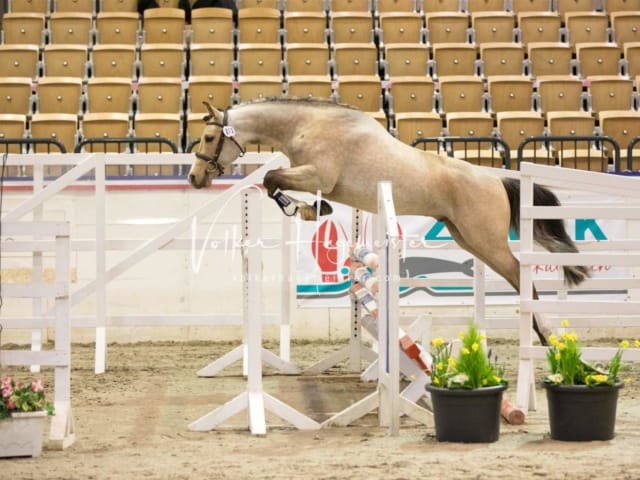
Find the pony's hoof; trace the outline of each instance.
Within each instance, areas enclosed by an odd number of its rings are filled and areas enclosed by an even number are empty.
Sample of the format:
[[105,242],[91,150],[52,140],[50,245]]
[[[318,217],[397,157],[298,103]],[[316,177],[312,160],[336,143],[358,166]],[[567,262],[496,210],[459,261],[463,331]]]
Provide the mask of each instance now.
[[317,220],[317,214],[316,209],[308,205],[304,205],[298,209],[299,215],[300,213],[300,218],[305,221],[313,221]]
[[[324,200],[320,199],[320,207],[319,212],[321,216],[333,214],[333,209],[329,203]],[[318,212],[318,205],[316,200],[313,205],[313,209]]]

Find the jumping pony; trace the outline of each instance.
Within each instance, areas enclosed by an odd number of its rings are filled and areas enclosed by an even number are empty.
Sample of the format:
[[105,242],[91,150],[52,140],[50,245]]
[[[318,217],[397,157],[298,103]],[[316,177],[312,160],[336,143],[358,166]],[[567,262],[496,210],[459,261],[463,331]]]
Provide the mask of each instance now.
[[[443,222],[456,242],[504,278],[519,292],[519,262],[510,249],[508,243],[509,229],[519,230],[519,180],[494,176],[489,170],[458,159],[410,147],[392,136],[373,118],[360,110],[330,101],[314,99],[269,98],[236,105],[221,112],[205,102],[209,112],[204,118],[206,125],[188,176],[191,185],[199,189],[207,186],[239,156],[244,155],[246,143],[267,144],[286,155],[290,161],[290,167],[268,171],[263,182],[269,196],[274,199],[286,215],[299,214],[304,220],[314,220],[320,215],[331,213],[332,208],[324,199],[338,202],[366,211],[375,212],[377,208],[376,191],[380,181],[392,181],[394,203],[397,215],[420,215],[432,217]],[[559,219],[534,220],[534,239],[543,247],[552,252],[577,252],[577,248],[566,232],[563,221]],[[571,286],[581,283],[589,275],[585,266],[564,266],[564,281]],[[549,189],[536,185],[534,189],[534,205],[559,206],[558,198]],[[320,204],[310,205],[291,196],[283,191],[297,191],[323,195]],[[533,326],[542,344],[546,345],[551,328],[536,317]]]

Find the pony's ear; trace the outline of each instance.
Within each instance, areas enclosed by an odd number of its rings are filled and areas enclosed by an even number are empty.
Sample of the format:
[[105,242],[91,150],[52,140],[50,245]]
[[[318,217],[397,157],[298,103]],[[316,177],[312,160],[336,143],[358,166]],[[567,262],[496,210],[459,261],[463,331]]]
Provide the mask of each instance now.
[[204,118],[204,122],[209,122],[216,119],[216,113],[220,113],[220,117],[222,115],[218,110],[211,106],[208,102],[204,101],[202,103],[204,104],[207,109],[208,112]]

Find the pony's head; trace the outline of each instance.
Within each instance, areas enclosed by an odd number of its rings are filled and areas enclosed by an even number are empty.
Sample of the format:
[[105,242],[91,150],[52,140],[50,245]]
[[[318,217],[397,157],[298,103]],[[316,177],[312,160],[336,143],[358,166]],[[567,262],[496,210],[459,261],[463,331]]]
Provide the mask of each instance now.
[[188,175],[188,181],[194,187],[199,189],[209,185],[213,179],[224,173],[225,169],[239,156],[244,155],[244,150],[234,137],[236,132],[227,122],[227,110],[223,112],[214,108],[208,102],[203,102],[207,108],[208,112],[204,118],[206,124],[195,154],[195,158]]

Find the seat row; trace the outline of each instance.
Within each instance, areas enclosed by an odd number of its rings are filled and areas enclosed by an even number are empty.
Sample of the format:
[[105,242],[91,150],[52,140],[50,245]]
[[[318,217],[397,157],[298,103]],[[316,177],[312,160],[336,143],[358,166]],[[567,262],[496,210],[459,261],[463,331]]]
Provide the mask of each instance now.
[[93,77],[120,77],[132,80],[145,77],[179,78],[184,80],[198,75],[220,75],[235,79],[242,76],[261,75],[278,76],[285,80],[290,76],[307,75],[329,75],[333,80],[345,75],[379,75],[382,80],[395,76],[414,75],[438,77],[454,75],[476,75],[484,78],[495,75],[523,75],[533,78],[551,75],[575,75],[585,79],[593,76],[608,75],[624,75],[633,79],[640,74],[640,42],[628,42],[623,48],[613,43],[582,43],[577,45],[575,55],[567,44],[542,42],[529,44],[526,49],[520,44],[495,42],[478,47],[465,43],[439,44],[430,49],[427,45],[397,44],[378,49],[374,44],[346,43],[329,47],[325,44],[290,44],[284,49],[278,44],[243,44],[236,49],[229,45],[213,44],[192,44],[186,52],[180,45],[160,44],[144,44],[138,52],[133,46],[119,45],[98,45],[91,51],[80,45],[47,45],[41,52],[36,45],[0,45],[0,64],[5,65],[4,75],[36,79],[47,76],[79,77],[83,81]]
[[[363,11],[367,12],[410,11],[424,12],[443,11],[463,11],[504,10],[517,12],[522,11],[584,11],[603,10],[608,11],[631,10],[640,10],[637,0],[242,0],[242,7],[262,7],[275,8],[283,11]],[[96,14],[105,11],[118,11],[137,12],[137,0],[54,0],[9,0],[9,11],[46,13],[62,11],[76,11]],[[178,0],[160,0],[158,6],[176,8],[179,4]]]
[[221,108],[253,99],[279,96],[333,98],[367,112],[378,114],[385,110],[392,122],[396,114],[410,112],[436,112],[440,115],[457,112],[486,112],[492,115],[506,111],[535,111],[545,116],[554,111],[583,111],[594,115],[605,110],[636,110],[640,107],[639,96],[631,79],[617,76],[594,76],[586,82],[574,76],[556,76],[540,77],[535,81],[520,75],[502,75],[490,77],[485,81],[476,76],[449,76],[438,79],[422,76],[399,76],[383,82],[377,75],[347,75],[334,82],[327,76],[292,76],[286,82],[277,76],[246,76],[234,81],[225,76],[194,76],[187,84],[179,79],[153,77],[143,78],[137,82],[115,77],[91,78],[84,87],[80,80],[66,77],[44,77],[35,85],[28,78],[0,77],[5,92],[0,101],[0,113],[26,115],[28,119],[34,113],[65,113],[83,116],[86,112],[143,113],[167,113],[184,115],[206,112],[203,101]]
[[468,42],[476,43],[516,41],[525,44],[536,41],[565,41],[572,45],[583,42],[615,42],[640,41],[640,11],[624,11],[607,14],[603,12],[569,12],[563,17],[555,12],[531,12],[481,11],[470,14],[463,12],[430,12],[423,16],[416,12],[398,12],[382,13],[377,19],[366,12],[335,12],[329,17],[319,12],[288,12],[282,15],[278,10],[265,8],[244,8],[239,11],[237,27],[229,9],[205,8],[194,11],[191,25],[185,25],[184,12],[179,9],[166,8],[146,10],[143,23],[137,13],[117,12],[100,12],[94,21],[90,13],[68,12],[53,13],[46,22],[43,14],[31,13],[6,13],[3,18],[3,43],[35,44],[40,46],[50,43],[71,43],[90,46],[101,43],[133,44],[152,43],[269,43],[314,43],[375,42],[381,45],[391,43],[413,43]]

